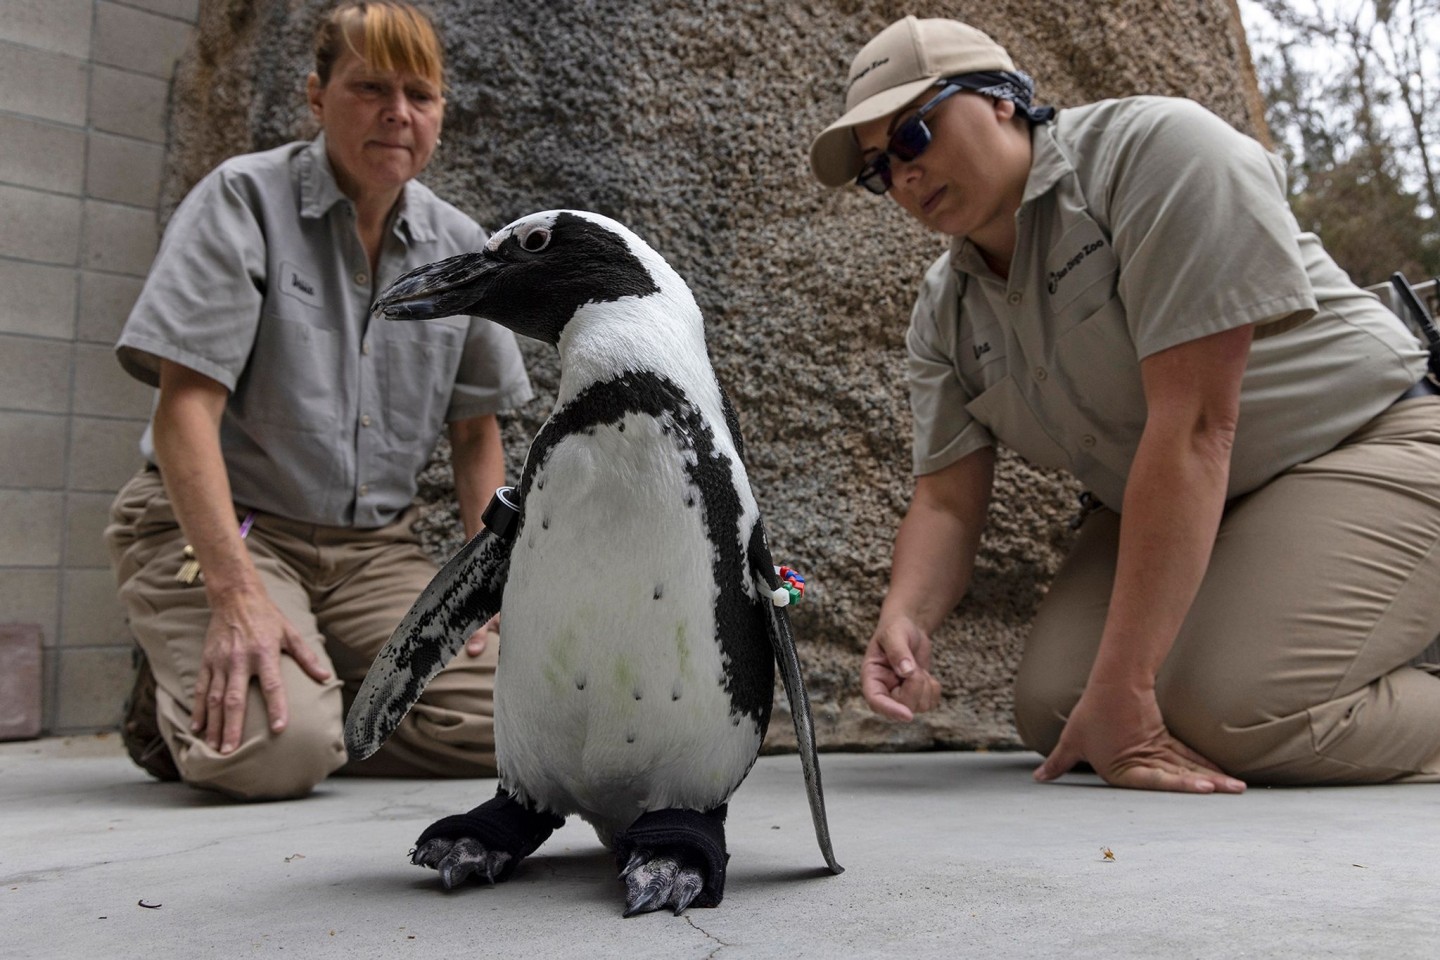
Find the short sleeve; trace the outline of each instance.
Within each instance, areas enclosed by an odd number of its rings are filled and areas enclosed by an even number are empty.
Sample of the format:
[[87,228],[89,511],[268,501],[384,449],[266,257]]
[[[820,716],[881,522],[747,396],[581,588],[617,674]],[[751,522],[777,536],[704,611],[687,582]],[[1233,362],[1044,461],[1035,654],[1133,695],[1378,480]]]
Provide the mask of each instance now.
[[215,380],[233,391],[250,355],[260,317],[266,278],[265,236],[242,182],[221,167],[199,182],[174,213],[139,298],[128,317],[116,347],[120,364],[134,377],[157,387],[161,359],[171,360]]
[[1192,101],[1148,97],[1146,104],[1128,117],[1116,142],[1112,172],[1102,204],[1121,266],[1118,287],[1139,359],[1176,345],[1247,324],[1292,326],[1312,317],[1317,307],[1297,240],[1298,229],[1288,205],[1282,166],[1259,143]]
[[958,294],[947,254],[929,270],[913,310],[911,324],[907,332],[908,376],[914,431],[912,454],[914,475],[919,476],[943,469],[978,449],[995,443],[988,430],[972,418],[965,407],[972,397],[958,376],[954,360],[957,337]]

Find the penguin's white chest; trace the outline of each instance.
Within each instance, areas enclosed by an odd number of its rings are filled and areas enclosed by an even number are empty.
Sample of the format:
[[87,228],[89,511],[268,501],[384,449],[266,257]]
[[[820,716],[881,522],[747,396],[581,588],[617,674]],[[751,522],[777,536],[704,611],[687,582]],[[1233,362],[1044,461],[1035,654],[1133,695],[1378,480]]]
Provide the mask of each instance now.
[[646,810],[679,807],[707,809],[725,800],[752,765],[762,735],[753,719],[735,713],[725,689],[726,671],[716,634],[715,551],[707,536],[702,498],[686,470],[696,453],[680,449],[665,420],[633,413],[617,423],[562,438],[533,479],[526,498],[524,527],[513,549],[504,599],[496,699],[497,752],[504,785],[544,808],[622,827]]

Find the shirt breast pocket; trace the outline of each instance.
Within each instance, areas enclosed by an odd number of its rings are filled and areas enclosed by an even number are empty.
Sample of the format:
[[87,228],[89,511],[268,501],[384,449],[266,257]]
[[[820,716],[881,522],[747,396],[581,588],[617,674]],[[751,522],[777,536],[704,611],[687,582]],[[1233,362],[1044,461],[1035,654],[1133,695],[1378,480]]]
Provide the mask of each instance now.
[[336,376],[340,366],[338,339],[334,333],[271,311],[262,316],[242,384],[236,384],[243,415],[256,421],[295,430],[317,432],[333,430],[338,418]]
[[966,404],[966,410],[1000,442],[1037,467],[1052,469],[1070,469],[1070,459],[1063,448],[1053,439],[1025,401],[1013,377],[1007,376],[990,387]]
[[1005,331],[998,323],[968,316],[961,325],[957,349],[956,361],[962,381],[989,384],[1004,374],[1007,351]]
[[1135,345],[1130,336],[1125,310],[1118,297],[1112,296],[1090,314],[1075,324],[1058,340],[1055,354],[1056,371],[1071,403],[1072,413],[1084,419],[1077,429],[1094,432],[1097,426],[1107,435],[1136,433],[1143,428],[1147,410]]
[[463,353],[468,326],[468,317],[448,317],[433,320],[390,323],[384,344],[385,356],[385,404],[388,429],[398,440],[431,442],[442,429],[456,375]]
[[1050,299],[1049,310],[1056,319],[1059,330],[1063,330],[1100,309],[1115,295],[1118,279],[1118,260],[1105,234],[1092,220],[1085,219],[1071,228],[1059,242],[1053,246],[1046,263],[1046,291]]

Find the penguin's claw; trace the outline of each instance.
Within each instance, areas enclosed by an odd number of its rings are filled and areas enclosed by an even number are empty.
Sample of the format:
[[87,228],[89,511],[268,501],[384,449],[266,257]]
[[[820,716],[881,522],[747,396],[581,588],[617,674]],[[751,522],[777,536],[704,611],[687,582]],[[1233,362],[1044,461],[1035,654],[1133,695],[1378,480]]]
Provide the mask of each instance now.
[[626,904],[622,916],[627,917],[668,907],[678,916],[690,905],[703,890],[704,882],[701,872],[696,868],[683,863],[674,856],[636,849],[620,875],[626,885]]
[[454,844],[454,840],[442,839],[433,839],[410,850],[410,856],[412,864],[426,867],[435,868],[443,857],[449,853]]
[[703,889],[704,883],[699,871],[693,868],[682,868],[677,875],[672,891],[671,900],[673,904],[674,914],[678,917],[699,895]]
[[639,867],[647,861],[647,854],[639,849],[632,852],[628,862],[619,875],[619,879],[625,879]]
[[438,869],[443,888],[450,891],[473,876],[492,884],[496,882],[496,876],[511,859],[511,855],[501,851],[491,852],[474,838],[461,838],[454,841],[436,838],[421,845],[411,853],[412,864]]

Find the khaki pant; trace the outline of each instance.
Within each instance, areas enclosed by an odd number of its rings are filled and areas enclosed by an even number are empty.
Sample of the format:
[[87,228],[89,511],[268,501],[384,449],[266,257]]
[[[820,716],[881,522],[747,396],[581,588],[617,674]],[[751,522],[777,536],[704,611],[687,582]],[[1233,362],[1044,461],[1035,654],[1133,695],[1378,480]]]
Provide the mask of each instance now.
[[342,719],[368,668],[410,605],[437,571],[410,529],[413,513],[374,531],[317,526],[258,512],[246,542],[259,576],[272,600],[333,672],[330,681],[312,681],[288,655],[280,658],[291,720],[279,736],[268,731],[265,705],[256,682],[252,682],[240,747],[224,757],[189,730],[195,685],[210,612],[202,584],[185,585],[176,580],[185,543],[158,472],[145,469],[118,493],[105,537],[131,627],[156,676],[159,729],[185,782],[243,799],[271,799],[302,796],[332,772],[392,776],[494,776],[492,696],[498,644],[493,636],[484,655],[476,659],[462,652],[431,684],[383,748],[369,760],[347,765]]
[[[1408,664],[1440,635],[1440,397],[1424,397],[1396,404],[1331,452],[1286,473],[1227,507],[1200,591],[1157,680],[1157,698],[1169,730],[1227,772],[1260,784],[1318,784],[1440,780],[1440,678]],[[1099,643],[1114,574],[1119,528],[1118,515],[1105,509],[1090,517],[1043,603],[1026,646],[1016,683],[1016,719],[1023,742],[1044,754],[1055,747],[1068,712],[1079,698]]]

